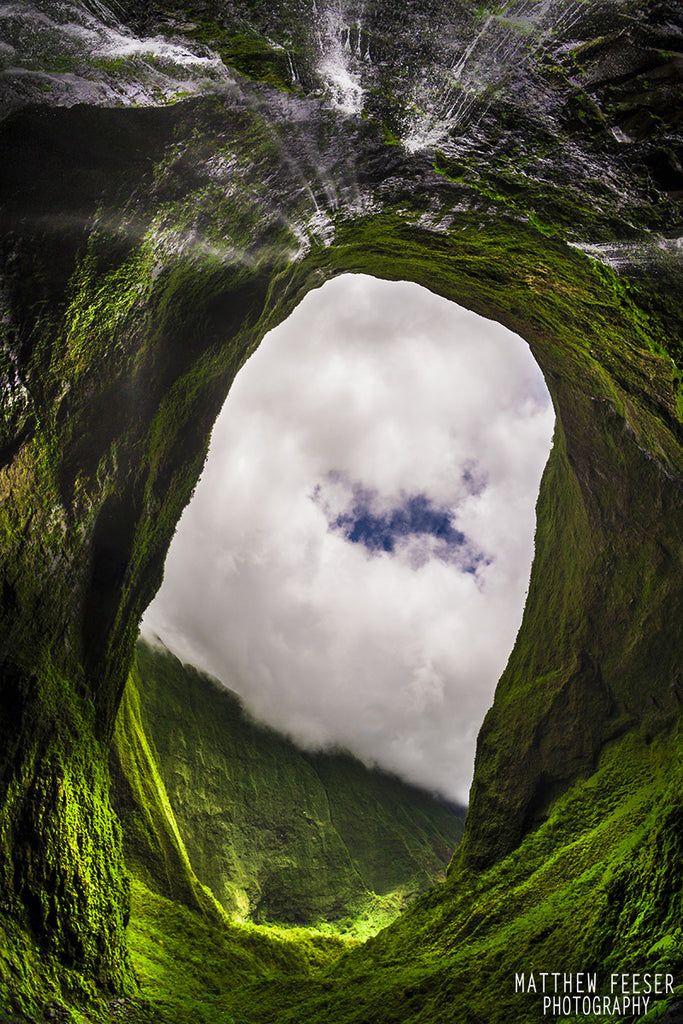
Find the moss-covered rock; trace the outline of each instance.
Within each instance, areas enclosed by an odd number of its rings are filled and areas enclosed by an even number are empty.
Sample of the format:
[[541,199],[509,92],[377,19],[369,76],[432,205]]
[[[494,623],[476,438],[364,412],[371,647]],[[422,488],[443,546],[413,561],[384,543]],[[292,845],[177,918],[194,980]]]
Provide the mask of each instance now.
[[4,967],[0,974],[0,989],[6,1008],[36,1016],[53,1000],[99,1007],[107,998],[134,990],[124,930],[130,914],[129,883],[122,856],[120,825],[110,809],[106,746],[93,736],[95,717],[92,703],[74,696],[70,681],[64,680],[48,661],[32,676],[5,661],[3,668],[2,710],[3,742],[1,757],[0,885],[2,894],[0,937]]
[[[0,872],[7,949],[14,950],[4,985],[35,1015],[52,977],[63,991],[123,990],[131,978],[121,935],[127,900],[117,828],[108,806],[105,752],[132,660],[138,619],[160,580],[165,550],[202,465],[210,426],[237,369],[262,336],[311,288],[343,270],[409,278],[506,324],[528,340],[549,384],[558,417],[555,444],[539,500],[537,552],[523,627],[480,740],[467,832],[439,910],[429,902],[339,968],[299,1020],[489,1019],[504,976],[525,948],[573,965],[601,957],[625,965],[647,955],[644,932],[675,961],[673,880],[681,869],[674,786],[680,699],[681,404],[680,221],[680,37],[677,5],[661,2],[543,4],[529,11],[435,0],[354,10],[252,2],[210,3],[180,9],[126,1],[112,20],[100,4],[77,5],[66,23],[26,6],[4,21],[13,60],[4,72],[0,364],[5,378],[0,426],[1,565]],[[613,835],[603,848],[606,868],[566,875],[559,912],[535,856],[564,865],[604,800],[635,844],[631,885],[626,854]],[[467,931],[484,966],[476,976],[444,969],[444,949]],[[159,857],[180,880],[181,866],[159,808],[139,828],[159,838]],[[605,769],[616,754],[636,782],[642,817],[631,817],[627,778]],[[178,66],[197,60],[204,70],[187,78],[194,98],[179,103]],[[118,31],[127,41],[120,59],[91,60]],[[250,58],[225,66],[244,39],[254,40]],[[520,914],[528,890],[536,902],[528,932]],[[656,785],[647,778],[650,752],[659,750]],[[141,779],[139,792],[156,802],[154,779]],[[213,56],[207,25],[220,27]],[[480,878],[497,900],[483,901]],[[137,730],[132,707],[125,728]]]
[[170,845],[176,862],[168,865],[168,814],[161,823],[150,820],[150,811],[164,802],[143,792],[158,770],[183,847],[198,878],[212,891],[225,910],[238,918],[283,923],[328,924],[365,935],[390,921],[416,896],[445,877],[445,869],[462,834],[462,821],[447,805],[385,773],[367,768],[347,754],[306,755],[284,737],[249,720],[235,695],[165,651],[139,643],[134,677],[130,680],[119,717],[113,753],[114,803],[124,829],[124,849],[129,868],[152,888],[197,910],[197,896],[178,884],[186,876],[177,859],[178,839]]

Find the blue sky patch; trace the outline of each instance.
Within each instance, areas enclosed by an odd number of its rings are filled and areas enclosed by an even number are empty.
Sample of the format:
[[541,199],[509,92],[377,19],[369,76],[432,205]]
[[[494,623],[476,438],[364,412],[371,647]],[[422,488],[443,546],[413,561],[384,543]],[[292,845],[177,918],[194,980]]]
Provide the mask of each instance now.
[[401,505],[384,514],[374,514],[368,506],[361,502],[357,504],[347,513],[340,514],[330,525],[344,533],[349,541],[362,544],[371,551],[385,551],[392,554],[397,541],[412,535],[427,534],[443,540],[446,544],[460,546],[466,542],[465,534],[453,528],[449,511],[434,507],[425,495],[421,494],[406,498]]
[[408,543],[419,538],[432,542],[429,546],[429,552],[422,561],[430,557],[457,563],[461,570],[474,573],[480,564],[490,564],[490,560],[481,552],[474,550],[466,535],[455,526],[452,510],[435,504],[428,496],[422,493],[413,495],[399,494],[393,507],[386,509],[386,502],[380,503],[376,492],[351,483],[338,473],[329,473],[330,483],[348,490],[348,505],[341,511],[332,511],[325,499],[324,485],[317,485],[312,496],[314,501],[321,506],[327,517],[330,529],[340,533],[351,543],[360,544],[373,554],[385,553],[392,554]]

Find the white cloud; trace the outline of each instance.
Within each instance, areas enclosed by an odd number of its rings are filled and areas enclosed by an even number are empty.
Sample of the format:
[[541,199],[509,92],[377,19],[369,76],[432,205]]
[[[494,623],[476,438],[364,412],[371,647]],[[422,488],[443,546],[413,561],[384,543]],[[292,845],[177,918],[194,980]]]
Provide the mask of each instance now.
[[[214,430],[210,455],[193,502],[184,513],[167,560],[164,585],[144,617],[143,632],[157,635],[180,656],[213,673],[241,695],[252,713],[307,745],[340,745],[417,783],[464,802],[470,785],[476,736],[520,623],[533,546],[535,499],[550,443],[554,413],[526,344],[506,330],[410,284],[382,282],[359,275],[340,278],[309,294],[288,320],[268,336],[237,379]],[[425,495],[434,508],[450,511],[454,528],[466,535],[470,547],[486,556],[473,574],[438,556],[440,547],[428,533],[413,534],[389,551],[370,551],[329,526],[334,514],[348,509],[352,485],[371,491],[373,516],[391,512],[410,496]]]

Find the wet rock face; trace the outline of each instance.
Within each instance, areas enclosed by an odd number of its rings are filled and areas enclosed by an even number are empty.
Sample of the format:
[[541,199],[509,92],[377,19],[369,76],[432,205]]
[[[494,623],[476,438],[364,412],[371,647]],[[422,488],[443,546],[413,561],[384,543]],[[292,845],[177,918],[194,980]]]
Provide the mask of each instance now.
[[[138,620],[159,582],[166,548],[202,465],[210,427],[237,369],[259,339],[311,289],[335,273],[353,270],[411,279],[504,323],[528,339],[548,381],[558,412],[558,436],[539,505],[538,553],[524,627],[481,739],[470,824],[461,857],[485,864],[515,846],[573,779],[590,772],[605,744],[625,729],[662,730],[678,715],[681,431],[678,402],[680,338],[681,51],[680,4],[539,2],[483,10],[472,4],[376,4],[370,10],[335,4],[215,4],[183,4],[12,4],[0,11],[2,124],[0,365],[4,375],[0,446],[2,560],[1,656],[8,678],[36,678],[46,703],[59,678],[68,681],[86,730],[109,737],[131,656]],[[50,744],[32,716],[3,764],[3,791],[34,762],[50,763]],[[9,880],[29,847],[27,827],[3,853]],[[40,800],[10,812],[40,824]]]
[[[231,95],[235,80],[262,81],[308,101],[306,112],[289,110],[289,122],[311,117],[312,101],[318,100],[341,116],[364,116],[411,153],[439,150],[452,161],[455,176],[484,197],[541,216],[553,192],[560,208],[546,210],[550,224],[580,241],[611,241],[615,235],[637,235],[644,228],[676,229],[680,219],[661,208],[656,192],[681,192],[680,94],[683,42],[679,4],[540,1],[495,7],[437,2],[362,5],[347,3],[261,5],[249,3],[138,4],[129,0],[110,9],[101,4],[12,4],[0,19],[7,68],[0,82],[7,109],[30,102],[157,106],[189,95]],[[272,95],[251,89],[253,99],[272,119]],[[358,149],[349,163],[361,166]]]

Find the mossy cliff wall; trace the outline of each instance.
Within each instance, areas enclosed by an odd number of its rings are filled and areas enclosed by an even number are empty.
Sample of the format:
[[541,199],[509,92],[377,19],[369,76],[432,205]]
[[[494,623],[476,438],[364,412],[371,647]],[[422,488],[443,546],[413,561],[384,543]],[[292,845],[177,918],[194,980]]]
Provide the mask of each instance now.
[[[309,924],[332,922],[367,931],[394,918],[409,900],[444,879],[446,866],[462,835],[462,820],[445,804],[385,773],[370,770],[347,754],[304,755],[290,740],[248,719],[234,693],[169,654],[140,642],[112,747],[113,802],[122,823],[127,864],[134,874],[162,895],[197,908],[195,893],[178,883],[187,876],[167,861],[179,844],[163,841],[169,827],[151,820],[146,810],[156,803],[139,791],[151,769],[135,769],[130,750],[147,744],[147,756],[153,760],[193,871],[229,913],[241,919]],[[133,718],[139,721],[133,741]]]
[[[184,22],[163,5],[120,5],[126,32],[163,34],[203,60],[211,43],[222,57],[182,102],[160,106],[160,58],[85,59],[60,28],[36,50],[36,36],[11,23],[14,69],[3,75],[7,114],[2,123],[2,341],[3,393],[0,483],[2,498],[0,865],[8,943],[23,935],[85,983],[123,987],[129,975],[123,937],[126,897],[118,831],[107,801],[106,749],[130,664],[139,616],[159,584],[165,550],[202,465],[211,424],[239,366],[261,337],[311,288],[343,270],[409,278],[504,323],[527,338],[548,382],[558,415],[555,443],[539,499],[537,552],[522,630],[480,738],[470,816],[453,875],[467,888],[473,871],[501,863],[625,740],[672,744],[680,713],[680,627],[681,477],[679,256],[681,34],[678,4],[540,4],[545,21],[468,5],[409,4],[399,18],[387,2],[366,15],[331,8],[322,27],[295,5],[224,10],[188,6]],[[676,844],[662,839],[672,874],[681,866]],[[104,17],[99,7],[75,6],[84,18]]]

